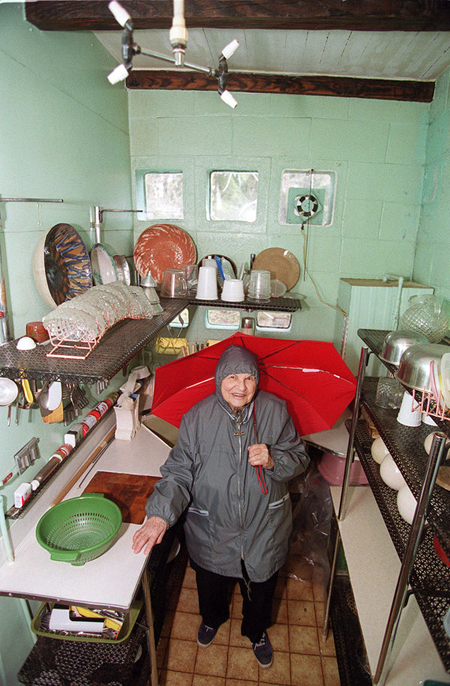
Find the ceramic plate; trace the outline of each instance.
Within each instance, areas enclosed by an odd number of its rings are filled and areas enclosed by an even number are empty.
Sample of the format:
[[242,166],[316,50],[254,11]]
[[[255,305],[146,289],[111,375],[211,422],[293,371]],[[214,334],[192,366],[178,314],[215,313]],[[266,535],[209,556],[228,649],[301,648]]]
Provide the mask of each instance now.
[[113,258],[117,272],[118,280],[123,282],[127,285],[131,285],[131,274],[129,265],[125,256],[121,255],[114,255]]
[[83,293],[93,286],[91,265],[88,252],[80,236],[73,226],[62,223],[54,226],[45,234],[41,238],[36,247],[33,258],[33,273],[37,288],[44,300],[52,307]]
[[106,247],[99,243],[98,243],[91,249],[91,260],[93,277],[95,285],[107,284],[118,280],[118,277],[115,263],[113,258],[110,254]]
[[150,272],[157,283],[161,284],[165,269],[180,267],[184,264],[192,264],[196,262],[196,250],[194,242],[187,232],[177,226],[169,224],[158,224],[145,229],[136,242],[133,255],[136,269],[142,278]]
[[252,269],[265,270],[270,271],[272,280],[281,280],[289,291],[297,282],[300,275],[300,267],[297,258],[289,251],[282,248],[268,248],[257,255],[253,263]]

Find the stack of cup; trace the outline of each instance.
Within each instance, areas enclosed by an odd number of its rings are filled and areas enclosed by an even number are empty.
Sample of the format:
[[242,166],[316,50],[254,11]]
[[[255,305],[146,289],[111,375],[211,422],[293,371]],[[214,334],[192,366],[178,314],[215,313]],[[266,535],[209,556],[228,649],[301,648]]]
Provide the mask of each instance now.
[[161,297],[175,297],[185,296],[187,293],[187,289],[185,273],[183,269],[179,269],[167,269],[164,271],[160,293]]
[[248,300],[255,302],[266,302],[270,300],[271,294],[271,280],[270,271],[266,270],[251,270],[250,275],[250,279],[248,287]]
[[195,294],[197,289],[198,279],[198,266],[195,264],[187,264],[182,266],[183,271],[184,269],[186,279],[188,294]]
[[217,275],[217,271],[215,267],[211,266],[201,266],[199,270],[198,282],[196,299],[205,300],[218,300]]
[[416,427],[421,425],[422,418],[420,410],[420,405],[414,399],[411,394],[405,391],[403,397],[400,409],[397,416],[397,421],[405,426]]
[[226,279],[223,284],[221,298],[223,301],[234,302],[240,302],[244,300],[244,288],[243,281],[239,279]]

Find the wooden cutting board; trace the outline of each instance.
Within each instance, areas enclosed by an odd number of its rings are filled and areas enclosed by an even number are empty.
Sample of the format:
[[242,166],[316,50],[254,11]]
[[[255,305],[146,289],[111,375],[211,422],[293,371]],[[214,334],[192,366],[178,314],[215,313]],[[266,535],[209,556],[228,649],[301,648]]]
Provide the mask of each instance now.
[[154,485],[162,477],[156,477],[132,474],[99,471],[93,476],[83,493],[102,493],[107,497],[118,505],[122,512],[123,522],[142,524],[145,519],[145,505],[146,501],[153,491]]

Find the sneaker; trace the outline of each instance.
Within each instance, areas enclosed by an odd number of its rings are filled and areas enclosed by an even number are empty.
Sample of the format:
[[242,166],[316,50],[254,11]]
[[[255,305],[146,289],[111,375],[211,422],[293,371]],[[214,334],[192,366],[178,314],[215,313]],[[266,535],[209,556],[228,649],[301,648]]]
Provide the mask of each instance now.
[[271,644],[268,636],[266,632],[264,632],[259,642],[252,644],[253,651],[257,661],[262,668],[268,668],[272,665],[273,659],[273,652]]
[[198,632],[197,641],[199,646],[204,647],[208,647],[214,639],[217,632],[218,628],[214,629],[206,625],[202,622],[199,628]]

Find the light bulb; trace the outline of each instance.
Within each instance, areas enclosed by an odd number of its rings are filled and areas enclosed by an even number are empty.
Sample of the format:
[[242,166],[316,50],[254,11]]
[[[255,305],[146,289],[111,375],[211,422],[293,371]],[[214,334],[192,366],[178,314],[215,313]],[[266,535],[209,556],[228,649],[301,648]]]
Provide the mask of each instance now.
[[220,95],[221,99],[228,105],[233,108],[237,107],[237,102],[234,97],[228,90],[224,90]]
[[127,78],[128,74],[128,71],[124,65],[120,63],[108,76],[108,81],[113,85]]
[[125,25],[131,18],[127,11],[123,8],[117,0],[110,0],[108,7],[118,23],[123,27],[125,27]]
[[239,42],[235,39],[227,45],[222,51],[222,55],[227,59],[229,59],[234,53],[239,46]]

